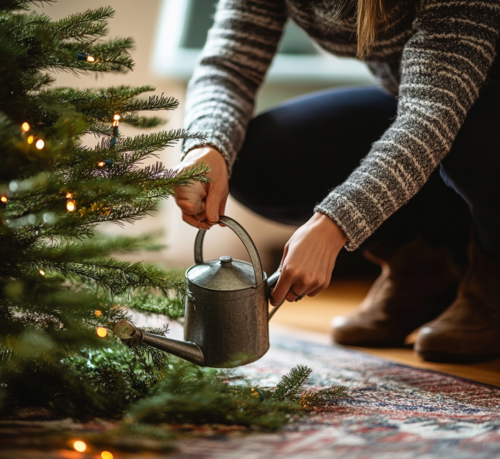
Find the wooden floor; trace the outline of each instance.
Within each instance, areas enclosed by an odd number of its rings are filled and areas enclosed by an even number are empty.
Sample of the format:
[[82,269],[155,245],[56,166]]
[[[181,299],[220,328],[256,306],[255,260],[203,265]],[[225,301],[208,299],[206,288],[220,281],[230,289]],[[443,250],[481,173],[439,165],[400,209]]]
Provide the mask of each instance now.
[[[279,325],[310,332],[314,332],[325,340],[330,331],[330,324],[332,317],[352,313],[364,297],[370,286],[369,282],[347,281],[339,281],[333,283],[330,288],[313,298],[305,298],[297,303],[285,303],[273,317],[272,322]],[[411,348],[381,349],[355,348],[380,357],[415,367],[430,369],[493,385],[500,386],[500,360],[475,364],[445,364],[425,362],[415,355]]]

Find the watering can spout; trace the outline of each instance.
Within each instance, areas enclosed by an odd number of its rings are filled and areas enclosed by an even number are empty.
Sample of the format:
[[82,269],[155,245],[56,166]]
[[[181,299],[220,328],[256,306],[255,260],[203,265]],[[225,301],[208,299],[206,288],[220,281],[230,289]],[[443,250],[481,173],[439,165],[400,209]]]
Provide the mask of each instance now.
[[174,340],[161,335],[157,335],[143,331],[125,319],[122,319],[115,324],[114,329],[114,334],[120,338],[124,344],[131,346],[135,346],[141,343],[144,343],[198,365],[203,366],[205,361],[203,352],[199,346],[193,342]]

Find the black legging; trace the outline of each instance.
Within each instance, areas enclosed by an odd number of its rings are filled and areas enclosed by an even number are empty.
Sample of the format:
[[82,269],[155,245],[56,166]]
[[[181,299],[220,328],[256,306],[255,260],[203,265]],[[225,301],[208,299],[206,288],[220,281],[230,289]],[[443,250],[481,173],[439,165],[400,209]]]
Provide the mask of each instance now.
[[[396,116],[397,103],[395,98],[376,88],[353,88],[328,90],[301,97],[279,106],[254,118],[250,123],[244,145],[235,163],[230,183],[230,192],[234,198],[259,215],[284,224],[301,225],[311,217],[315,204],[321,201],[333,187],[343,182],[369,151],[372,143],[382,136]],[[492,84],[483,89],[480,97],[469,113],[449,154],[419,193],[381,226],[364,244],[365,248],[387,254],[420,235],[436,245],[447,245],[457,253],[463,253],[470,231],[470,212],[474,219],[477,236],[485,249],[500,254],[500,183],[497,178],[500,167],[500,89]],[[446,186],[438,172],[452,188]]]

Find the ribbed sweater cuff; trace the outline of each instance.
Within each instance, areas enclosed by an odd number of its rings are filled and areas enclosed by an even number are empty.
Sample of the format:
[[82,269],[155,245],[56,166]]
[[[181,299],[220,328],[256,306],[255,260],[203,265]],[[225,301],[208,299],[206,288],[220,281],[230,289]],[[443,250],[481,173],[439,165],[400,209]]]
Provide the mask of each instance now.
[[181,157],[183,160],[187,153],[195,148],[206,146],[211,146],[220,152],[225,159],[228,169],[229,176],[231,175],[233,162],[236,154],[228,138],[223,134],[219,132],[208,132],[204,131],[205,136],[205,140],[203,141],[199,139],[186,139],[183,143]]
[[356,249],[370,236],[371,232],[361,214],[357,211],[354,203],[339,194],[332,192],[319,204],[315,207],[314,211],[322,213],[326,215],[334,221],[344,233],[347,239],[345,247],[347,250],[352,251]]

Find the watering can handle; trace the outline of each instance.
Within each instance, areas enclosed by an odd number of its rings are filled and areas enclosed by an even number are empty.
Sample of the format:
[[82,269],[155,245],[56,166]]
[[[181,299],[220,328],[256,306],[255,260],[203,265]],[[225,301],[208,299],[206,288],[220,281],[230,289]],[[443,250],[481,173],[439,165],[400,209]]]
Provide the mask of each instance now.
[[[222,223],[231,229],[240,239],[243,243],[249,255],[254,269],[256,285],[259,285],[263,280],[263,271],[260,258],[256,248],[251,238],[241,225],[240,225],[234,220],[226,216],[220,216],[219,223]],[[195,239],[194,252],[195,263],[200,264],[204,263],[203,252],[203,241],[205,236],[206,230],[200,229]]]
[[[279,279],[279,278],[281,274],[281,270],[279,268],[277,271],[268,278],[269,293],[269,297],[272,293],[272,290],[274,290],[275,285]],[[268,320],[270,320],[277,311],[282,305],[285,301],[285,299],[283,299],[283,300],[280,304],[276,306],[269,312],[268,316]]]

